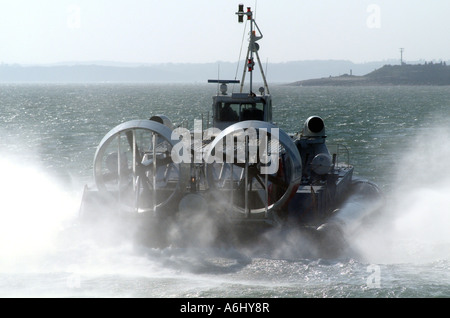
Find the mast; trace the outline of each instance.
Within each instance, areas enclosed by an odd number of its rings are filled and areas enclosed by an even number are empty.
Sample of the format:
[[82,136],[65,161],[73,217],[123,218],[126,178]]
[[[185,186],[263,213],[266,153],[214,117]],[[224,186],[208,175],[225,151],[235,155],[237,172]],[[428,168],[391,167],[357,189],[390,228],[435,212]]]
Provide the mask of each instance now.
[[[259,44],[255,43],[264,37],[263,36],[253,16],[253,12],[251,11],[251,7],[247,7],[247,11],[244,12],[244,4],[239,4],[238,8],[238,12],[235,13],[238,15],[238,22],[243,24],[244,16],[247,16],[247,20],[250,21],[250,37],[249,46],[247,51],[246,62],[246,67],[244,67],[243,75],[241,83],[241,94],[245,80],[246,71],[250,72],[250,95],[253,94],[253,74],[255,63],[254,56],[256,56],[260,71],[263,79],[266,92],[270,94],[268,86],[266,79],[259,56],[258,52],[259,48]],[[259,35],[256,35],[256,29],[259,33]]]

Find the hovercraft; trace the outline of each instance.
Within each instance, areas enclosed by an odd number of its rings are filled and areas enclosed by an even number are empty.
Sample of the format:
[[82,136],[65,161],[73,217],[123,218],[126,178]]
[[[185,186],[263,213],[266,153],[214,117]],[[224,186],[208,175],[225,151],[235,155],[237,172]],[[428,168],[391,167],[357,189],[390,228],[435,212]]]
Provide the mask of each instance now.
[[[250,9],[240,5],[237,14],[240,23],[246,18],[250,25],[250,38],[242,80],[208,80],[218,86],[218,94],[213,96],[212,115],[205,124],[203,120],[195,121],[193,130],[173,125],[170,119],[163,115],[155,115],[148,119],[134,120],[120,124],[107,133],[98,146],[94,160],[94,186],[85,186],[80,211],[80,218],[83,224],[93,224],[96,229],[105,224],[113,224],[118,234],[130,233],[146,244],[157,246],[196,244],[242,244],[259,241],[267,232],[275,229],[280,232],[294,229],[306,233],[316,241],[318,247],[327,254],[341,250],[346,244],[346,238],[359,229],[364,222],[379,210],[382,194],[373,182],[353,178],[354,167],[348,163],[348,150],[343,146],[327,146],[325,122],[318,116],[309,116],[298,134],[288,134],[272,123],[272,100],[260,60],[258,42],[263,37]],[[259,65],[264,84],[257,93],[253,93],[253,77],[256,61]],[[240,84],[240,93],[228,93],[229,84]],[[250,79],[250,91],[244,92],[244,83],[247,72]]]

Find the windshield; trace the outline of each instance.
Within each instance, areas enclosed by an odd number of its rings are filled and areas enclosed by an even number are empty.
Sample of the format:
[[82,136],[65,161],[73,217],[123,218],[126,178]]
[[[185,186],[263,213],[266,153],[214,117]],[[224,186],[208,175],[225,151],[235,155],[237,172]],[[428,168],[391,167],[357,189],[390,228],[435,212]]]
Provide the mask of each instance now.
[[253,120],[257,120],[264,121],[264,105],[260,104],[252,103],[227,103],[217,102],[217,107],[216,118],[220,121],[238,121]]

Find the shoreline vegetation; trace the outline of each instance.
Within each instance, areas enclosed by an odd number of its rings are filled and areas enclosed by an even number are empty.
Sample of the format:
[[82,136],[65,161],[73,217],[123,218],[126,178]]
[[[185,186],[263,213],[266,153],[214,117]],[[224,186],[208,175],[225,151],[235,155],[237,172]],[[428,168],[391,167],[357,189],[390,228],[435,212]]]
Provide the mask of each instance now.
[[450,85],[450,66],[447,66],[445,62],[435,63],[431,62],[429,63],[415,65],[403,63],[402,65],[385,65],[378,69],[363,76],[356,76],[351,73],[333,77],[334,76],[299,81],[287,84],[291,86],[385,86],[408,85],[424,85],[443,86]]

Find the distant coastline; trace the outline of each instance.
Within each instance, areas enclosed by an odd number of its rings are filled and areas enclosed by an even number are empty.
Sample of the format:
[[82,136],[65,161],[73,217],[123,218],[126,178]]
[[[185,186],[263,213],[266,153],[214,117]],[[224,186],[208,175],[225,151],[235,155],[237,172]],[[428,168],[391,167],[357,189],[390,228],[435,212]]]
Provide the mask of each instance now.
[[444,62],[435,63],[431,62],[423,64],[419,64],[415,65],[403,63],[402,65],[385,65],[378,69],[363,76],[355,76],[351,74],[346,74],[333,77],[333,76],[321,78],[298,81],[288,84],[292,86],[385,86],[408,85],[424,85],[443,86],[450,85],[450,67]]
[[[239,74],[243,67],[243,63],[238,63],[218,61],[214,63],[170,63],[148,64],[128,63],[101,61],[93,61],[91,62],[66,62],[48,65],[36,65],[0,64],[0,83],[207,83],[207,79],[214,79],[218,76],[222,79],[234,79],[236,75],[236,70],[239,66]],[[357,74],[362,75],[393,61],[389,60],[360,63],[355,63],[345,60],[309,60],[274,63],[264,65],[268,80],[271,84],[278,83],[286,84],[299,80],[342,74],[351,69]],[[255,72],[255,81],[261,81],[259,72]]]
[[[51,65],[36,65],[0,64],[0,83],[204,83],[219,76],[222,79],[235,79],[237,66],[242,70],[243,64],[219,61],[215,63],[180,63],[142,64],[94,61],[81,63],[73,62],[62,63]],[[269,83],[273,84],[314,86],[321,85],[412,85],[450,85],[449,68],[450,61],[444,62],[434,62],[416,61],[417,65],[404,64],[395,66],[396,60],[388,60],[360,63],[356,63],[346,60],[310,60],[274,63],[269,63],[264,66]],[[255,75],[255,82],[262,81],[257,71]]]

